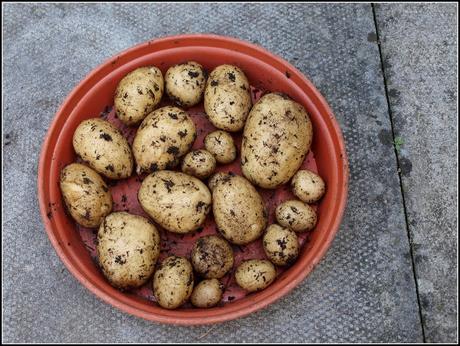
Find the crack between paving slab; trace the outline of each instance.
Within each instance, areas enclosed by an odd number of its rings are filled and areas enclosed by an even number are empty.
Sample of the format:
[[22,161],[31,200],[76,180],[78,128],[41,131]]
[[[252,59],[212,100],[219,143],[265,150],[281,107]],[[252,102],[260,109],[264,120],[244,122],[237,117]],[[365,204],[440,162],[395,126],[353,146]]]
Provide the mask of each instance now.
[[409,248],[411,260],[413,274],[415,285],[419,314],[421,325],[423,342],[426,343],[425,330],[425,323],[422,312],[416,270],[413,250],[412,247],[412,238],[410,232],[408,214],[407,210],[400,166],[400,163],[398,151],[395,145],[395,130],[392,111],[388,93],[388,89],[384,65],[379,32],[375,8],[375,4],[371,3],[374,22],[379,53],[385,93],[390,121],[393,141],[393,145],[396,159],[399,183],[402,198],[404,215],[405,219],[407,235],[409,243]]

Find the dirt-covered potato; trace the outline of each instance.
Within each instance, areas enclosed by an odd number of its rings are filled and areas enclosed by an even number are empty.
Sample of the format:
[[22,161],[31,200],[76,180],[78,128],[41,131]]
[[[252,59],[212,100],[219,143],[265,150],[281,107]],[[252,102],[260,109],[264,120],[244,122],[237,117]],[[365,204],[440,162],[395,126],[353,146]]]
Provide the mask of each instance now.
[[298,256],[299,250],[298,238],[295,232],[287,228],[282,227],[276,224],[272,224],[267,229],[263,238],[263,246],[265,253],[271,262],[277,265],[282,266],[290,264],[294,262]]
[[208,308],[212,307],[216,305],[221,301],[224,289],[223,284],[217,279],[208,279],[200,282],[194,289],[191,296],[191,302],[195,307],[204,308]]
[[200,238],[196,241],[192,249],[191,256],[191,260],[193,267],[197,273],[204,277],[209,279],[214,278],[221,278],[232,268],[234,260],[233,255],[233,250],[227,241],[215,235],[209,235]]
[[324,180],[320,176],[315,173],[308,170],[299,170],[294,176],[291,182],[291,186],[294,194],[301,200],[307,203],[314,203],[320,200],[324,194],[326,190],[326,186]]
[[192,61],[179,64],[173,66],[168,69],[165,75],[165,87],[168,97],[177,104],[182,107],[190,107],[196,105],[201,101],[206,84],[206,73],[203,67],[199,63]]
[[237,150],[231,135],[224,131],[218,130],[208,134],[204,139],[204,143],[206,150],[210,152],[214,156],[217,161],[222,164],[226,164],[230,163],[235,160],[237,154]]
[[73,146],[76,153],[95,170],[99,173],[111,179],[122,179],[131,176],[133,165],[133,159],[131,149],[126,139],[116,127],[109,122],[98,118],[93,118],[81,122],[75,131],[73,137]]
[[168,231],[176,233],[187,233],[197,230],[203,223],[211,208],[211,193],[205,184],[196,178],[183,173],[165,170],[155,172],[151,174],[144,179],[138,192],[138,199],[142,207],[145,211],[155,222]]
[[303,232],[311,230],[314,228],[317,222],[317,215],[314,209],[307,204],[301,201],[295,200],[289,200],[284,202],[277,206],[275,213],[277,221],[281,226],[286,227],[296,232]]
[[183,159],[181,168],[183,172],[187,174],[192,175],[200,179],[204,179],[210,176],[214,172],[216,165],[216,160],[212,154],[206,150],[200,149],[189,152]]
[[219,174],[217,179],[213,180],[212,191],[213,212],[218,231],[228,240],[235,244],[242,245],[250,243],[261,236],[266,225],[267,221],[267,215],[262,198],[255,188],[244,178],[240,176],[232,174]]
[[79,224],[84,227],[92,228],[100,225],[104,217],[112,211],[112,197],[106,184],[97,172],[83,164],[73,163],[66,166],[60,173],[60,189],[67,209],[74,220]]
[[155,272],[153,282],[153,293],[159,305],[164,308],[170,309],[174,309],[185,303],[189,298],[192,293],[194,282],[193,270],[191,264],[186,258],[177,256],[171,256],[166,258]]
[[133,151],[137,166],[137,173],[153,172],[153,171],[173,168],[179,164],[179,158],[186,154],[191,148],[196,137],[196,129],[192,120],[186,112],[181,109],[176,107],[167,106],[158,109],[147,116],[141,124],[135,136],[133,143]]
[[241,153],[241,163],[243,175],[253,183],[264,188],[273,189],[289,181],[301,165],[311,145],[313,133],[312,124],[306,111],[301,105],[280,94],[272,93],[263,96],[253,107],[246,121],[243,135]]
[[114,103],[117,117],[127,125],[135,125],[141,122],[147,115],[153,111],[160,102],[164,91],[164,81],[161,71],[155,66],[139,67],[126,75],[119,83],[116,90]]
[[251,100],[249,83],[245,75],[242,70],[235,66],[229,65],[220,65],[211,72],[207,81],[204,96],[204,109],[209,119],[214,126],[220,129],[233,132],[241,130],[244,126],[247,117],[252,105]]
[[155,226],[145,218],[137,215],[130,214],[126,212],[115,212],[108,215],[101,224],[97,236],[97,252],[100,265],[105,276],[113,286],[120,288],[127,288],[138,287],[146,283],[154,271],[156,262],[160,253],[160,236]]
[[247,260],[241,263],[237,268],[235,274],[235,278],[238,285],[242,288],[249,292],[259,291],[267,287],[275,280],[276,276],[276,269],[272,263],[267,260],[262,260],[254,259],[252,260]]

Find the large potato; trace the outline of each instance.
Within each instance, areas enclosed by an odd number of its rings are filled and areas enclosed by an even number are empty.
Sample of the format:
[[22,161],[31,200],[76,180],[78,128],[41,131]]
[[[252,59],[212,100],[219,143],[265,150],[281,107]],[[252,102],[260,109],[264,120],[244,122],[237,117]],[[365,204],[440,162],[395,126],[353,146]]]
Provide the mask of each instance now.
[[165,170],[152,173],[144,179],[138,193],[138,199],[142,207],[153,219],[157,223],[170,232],[179,233],[187,233],[198,229],[203,223],[211,208],[211,195],[206,185],[196,178],[183,173]]
[[154,274],[153,285],[153,289],[154,295],[159,305],[168,309],[174,309],[185,303],[189,298],[192,293],[194,282],[193,270],[189,261],[185,258],[177,256],[170,256],[164,260]]
[[100,226],[97,237],[97,252],[100,265],[105,276],[113,286],[120,288],[125,288],[138,287],[146,283],[154,271],[156,262],[160,252],[160,237],[158,232],[154,225],[145,218],[137,215],[130,214],[126,212],[114,212],[106,217]]
[[225,240],[215,235],[209,235],[200,238],[196,241],[192,249],[191,256],[191,261],[195,271],[204,277],[209,279],[214,278],[221,278],[232,268],[234,260],[232,247]]
[[242,288],[249,292],[259,291],[267,287],[275,280],[276,276],[276,269],[272,263],[267,260],[262,260],[254,259],[252,260],[247,260],[241,263],[237,268],[235,274],[235,278],[238,285]]
[[277,206],[275,213],[277,221],[280,225],[288,228],[296,232],[303,232],[311,230],[314,228],[317,222],[317,215],[314,209],[307,204],[301,201],[295,200],[289,200],[284,202]]
[[265,188],[273,189],[289,181],[300,167],[311,145],[313,132],[312,124],[306,111],[302,106],[283,95],[272,93],[264,96],[254,105],[247,119],[243,135],[241,154],[241,161],[242,171],[245,177],[258,186]]
[[232,243],[242,245],[250,243],[261,236],[266,225],[267,219],[267,215],[262,198],[254,187],[244,178],[240,176],[232,174],[218,174],[219,179],[212,179],[212,190],[213,212],[218,231],[228,240]]
[[100,225],[104,217],[112,211],[112,197],[106,184],[97,172],[90,168],[84,165],[76,163],[68,164],[61,172],[60,177],[60,187],[66,207],[75,221],[84,227],[92,228]]
[[249,83],[245,75],[242,70],[235,66],[229,65],[220,65],[211,72],[207,81],[204,97],[204,105],[205,111],[213,125],[220,129],[233,132],[241,130],[244,126],[244,124],[252,105],[251,100]]
[[140,123],[149,113],[153,111],[160,102],[163,94],[164,84],[162,73],[156,66],[148,66],[138,68],[126,75],[119,83],[116,90],[114,102],[117,116],[121,121],[127,125],[134,125]]
[[147,116],[141,124],[137,132],[133,142],[133,151],[137,166],[137,172],[140,173],[173,168],[179,163],[179,158],[186,154],[191,148],[196,137],[196,129],[192,120],[186,112],[179,108],[168,106],[156,110]]
[[293,192],[298,198],[307,203],[314,203],[321,199],[324,194],[326,190],[326,186],[324,180],[317,174],[311,171],[307,170],[299,170],[294,176],[291,181],[291,185]]
[[95,170],[106,177],[113,179],[121,179],[129,177],[132,173],[133,161],[131,149],[126,139],[116,127],[107,121],[97,118],[93,118],[81,122],[75,131],[73,137],[73,146],[76,153]]
[[294,262],[298,256],[299,252],[299,245],[297,236],[295,232],[287,228],[282,227],[276,224],[272,224],[267,229],[263,238],[263,246],[265,253],[272,263],[276,265],[282,266],[290,264]]

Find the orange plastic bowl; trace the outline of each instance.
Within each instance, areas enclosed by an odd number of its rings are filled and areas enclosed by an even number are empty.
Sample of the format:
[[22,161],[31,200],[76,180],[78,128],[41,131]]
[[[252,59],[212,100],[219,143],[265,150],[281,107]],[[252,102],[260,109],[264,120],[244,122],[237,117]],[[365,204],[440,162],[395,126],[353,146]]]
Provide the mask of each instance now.
[[[262,308],[288,293],[306,277],[328,249],[338,229],[346,204],[348,178],[348,167],[344,143],[339,127],[326,101],[302,73],[284,60],[257,46],[236,39],[213,35],[182,35],[153,40],[131,48],[104,63],[93,71],[72,91],[56,114],[48,132],[41,152],[38,179],[38,190],[41,213],[46,230],[54,248],[70,272],[85,286],[103,300],[128,313],[156,322],[190,325],[215,323],[242,317]],[[81,121],[90,117],[101,116],[118,126],[131,142],[136,130],[124,127],[116,118],[112,107],[114,90],[123,76],[137,67],[153,64],[157,66],[165,73],[168,67],[188,60],[198,61],[209,71],[217,65],[228,63],[237,65],[245,72],[250,82],[254,101],[265,91],[279,91],[285,93],[304,106],[310,115],[314,129],[314,138],[311,150],[302,167],[317,171],[326,180],[327,192],[317,207],[318,224],[312,232],[299,236],[303,248],[296,262],[290,268],[278,268],[278,276],[274,283],[264,290],[248,295],[235,284],[232,272],[222,279],[226,289],[222,302],[216,307],[209,309],[195,309],[188,305],[176,310],[167,310],[160,307],[154,302],[150,282],[138,289],[123,293],[109,285],[99,270],[94,247],[96,231],[77,226],[67,214],[61,200],[59,185],[59,173],[63,166],[77,160],[72,147],[72,134]],[[138,188],[142,178],[134,175],[131,179],[110,183],[115,210],[128,210],[133,214],[145,215],[136,198]],[[216,232],[211,214],[202,229],[190,235],[180,236],[161,231],[162,241],[162,258],[170,254],[188,255],[194,241],[200,236]],[[270,223],[274,220],[274,209],[280,201],[293,197],[288,185],[273,191],[259,189],[268,206]],[[196,124],[199,133],[194,148],[201,147],[205,134],[214,129],[207,120],[201,106],[188,110]],[[260,239],[244,247],[234,247],[236,265],[244,259],[265,257]],[[235,163],[219,167],[219,171],[232,171],[240,175],[239,157]],[[239,147],[241,134],[237,134],[233,137]]]

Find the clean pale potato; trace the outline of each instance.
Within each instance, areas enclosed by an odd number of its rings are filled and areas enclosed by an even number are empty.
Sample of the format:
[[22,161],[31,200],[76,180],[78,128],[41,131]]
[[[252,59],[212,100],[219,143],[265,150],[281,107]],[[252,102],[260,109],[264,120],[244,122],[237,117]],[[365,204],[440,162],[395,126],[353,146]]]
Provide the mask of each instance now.
[[222,164],[226,164],[230,163],[235,160],[237,154],[237,150],[231,135],[224,131],[218,130],[210,133],[204,138],[204,143],[206,150],[210,152],[215,158],[218,162]]
[[249,292],[253,292],[261,290],[267,287],[275,280],[276,276],[276,269],[270,261],[266,260],[253,259],[251,260],[247,260],[241,263],[237,268],[235,274],[235,278],[238,285],[245,290]]
[[143,217],[125,212],[115,212],[108,215],[101,224],[97,236],[97,252],[100,266],[105,276],[113,286],[124,289],[141,286],[146,283],[154,272],[156,262],[160,253],[160,236],[155,226],[149,221]]
[[170,256],[164,260],[154,274],[153,285],[153,292],[158,304],[163,308],[174,309],[184,304],[189,298],[192,293],[194,284],[194,279],[192,266],[186,258],[177,256]]
[[317,220],[317,215],[314,209],[307,204],[301,201],[295,200],[289,200],[284,202],[277,206],[275,213],[277,221],[281,226],[286,227],[296,232],[303,232],[311,230],[316,226]]
[[282,266],[290,264],[294,262],[298,256],[299,250],[298,238],[295,232],[287,228],[282,227],[276,224],[272,224],[267,229],[263,238],[263,246],[265,253],[271,262],[276,265]]
[[164,91],[164,80],[161,72],[156,66],[148,66],[138,68],[128,74],[121,80],[116,89],[114,103],[117,117],[126,125],[135,125],[140,123],[147,115],[153,111],[160,102]]
[[216,165],[216,160],[212,154],[206,150],[201,149],[192,151],[185,155],[183,159],[181,168],[184,173],[194,176],[200,179],[204,179],[210,176],[214,172]]
[[208,279],[200,282],[194,289],[191,296],[191,302],[195,307],[204,308],[208,308],[212,307],[216,305],[221,301],[224,289],[223,284],[217,279]]
[[131,175],[133,167],[133,159],[131,149],[126,139],[116,127],[109,122],[98,118],[93,118],[81,122],[75,131],[73,137],[73,146],[75,151],[88,165],[99,173],[111,179],[124,179]]
[[326,190],[326,186],[324,180],[317,174],[311,171],[307,170],[299,170],[294,176],[291,182],[291,186],[294,194],[301,200],[307,203],[314,203],[320,200],[324,194]]
[[70,214],[75,221],[82,226],[90,228],[98,227],[101,223],[104,217],[111,212],[113,203],[111,194],[106,184],[97,172],[90,168],[84,165],[76,163],[68,164],[61,172],[60,177],[60,187],[65,204]]
[[211,279],[212,278],[221,278],[232,268],[234,260],[233,255],[233,250],[227,241],[215,235],[210,235],[199,238],[195,243],[192,249],[191,256],[191,260],[193,267],[198,274],[205,278]]
[[183,63],[172,66],[168,69],[165,75],[165,87],[168,97],[177,104],[182,107],[190,107],[196,105],[202,100],[203,94],[206,84],[206,73],[202,65],[193,61]]
[[133,143],[133,151],[137,167],[137,173],[144,173],[173,168],[179,164],[179,159],[190,150],[197,136],[195,126],[189,115],[183,110],[176,107],[167,106],[158,109],[148,115],[141,124],[135,136]]
[[309,150],[312,141],[313,131],[312,124],[306,111],[301,105],[293,101],[283,94],[271,93],[262,97],[253,107],[247,119],[243,134],[241,153],[241,163],[243,175],[253,183],[263,188],[274,189],[288,182],[300,167]]

